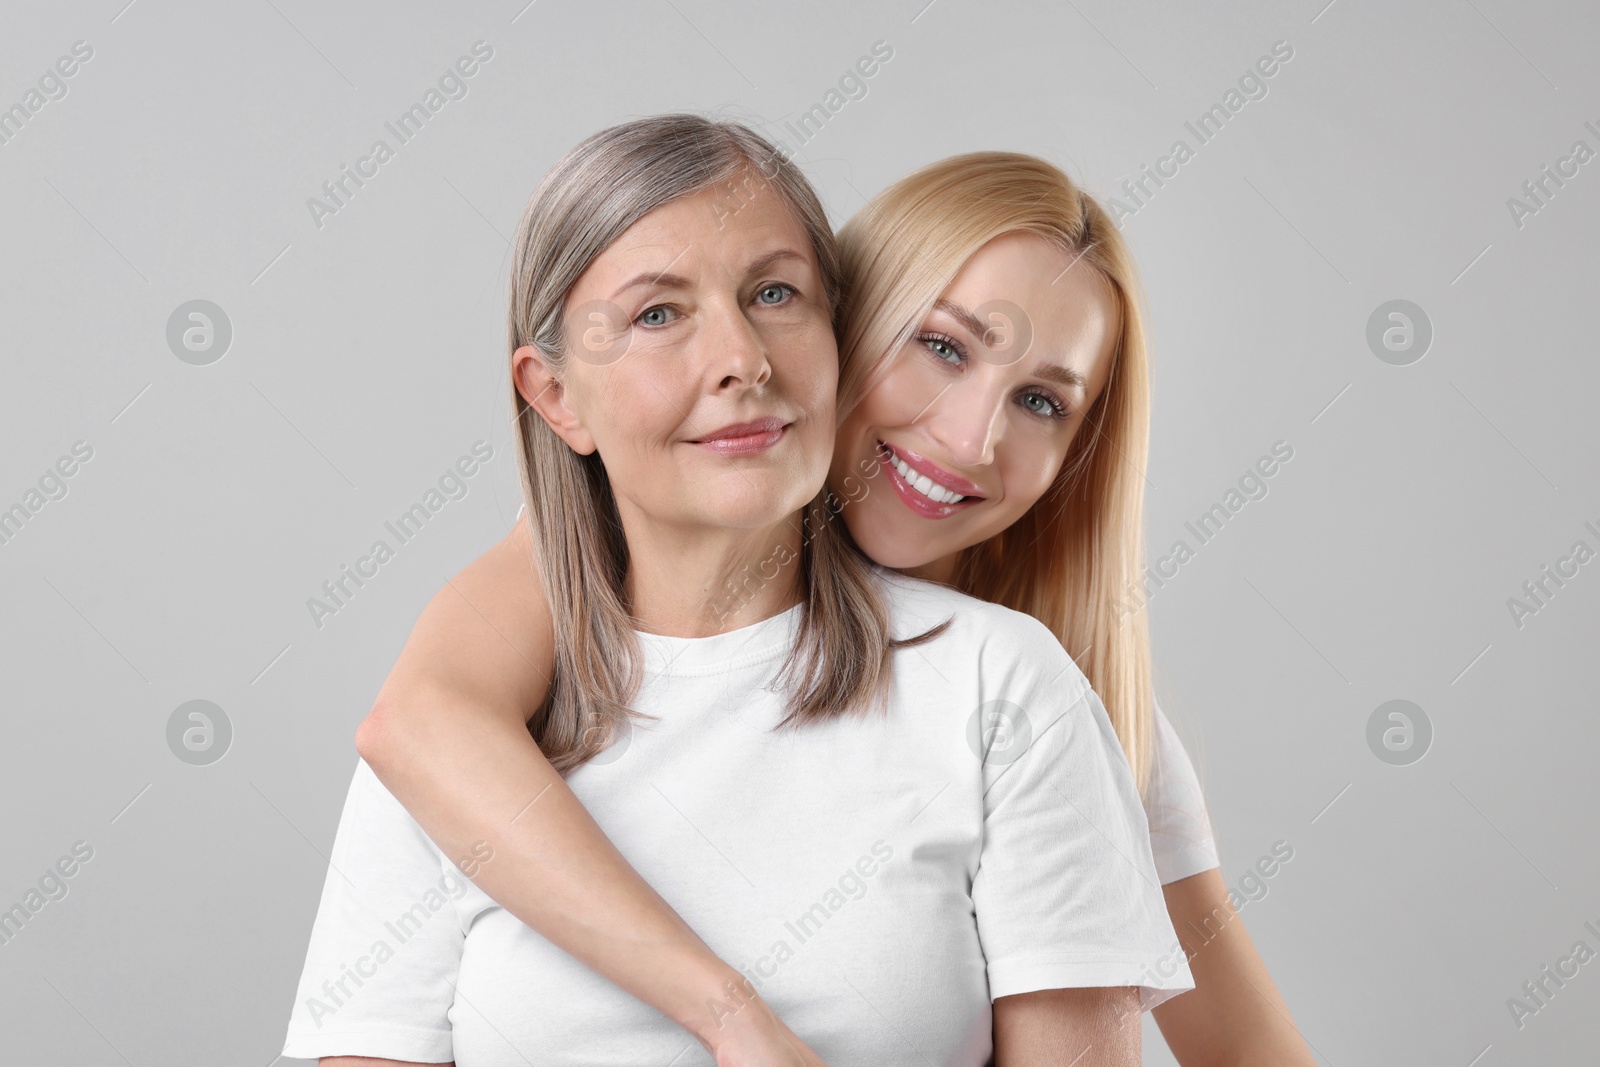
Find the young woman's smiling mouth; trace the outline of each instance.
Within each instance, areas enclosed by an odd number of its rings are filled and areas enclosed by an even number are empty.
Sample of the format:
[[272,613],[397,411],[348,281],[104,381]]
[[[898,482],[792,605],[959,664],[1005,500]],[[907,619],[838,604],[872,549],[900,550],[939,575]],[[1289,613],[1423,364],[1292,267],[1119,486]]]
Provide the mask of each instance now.
[[977,485],[948,471],[920,455],[902,447],[894,447],[879,439],[877,445],[890,482],[903,503],[916,514],[925,518],[942,519],[982,501],[984,497]]

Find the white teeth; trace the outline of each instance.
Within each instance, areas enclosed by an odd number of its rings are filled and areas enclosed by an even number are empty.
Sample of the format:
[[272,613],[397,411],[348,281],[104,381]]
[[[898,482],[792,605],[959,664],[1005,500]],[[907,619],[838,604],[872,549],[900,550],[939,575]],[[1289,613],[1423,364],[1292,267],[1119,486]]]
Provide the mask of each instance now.
[[965,499],[963,495],[955,493],[934,482],[927,476],[916,472],[897,455],[886,448],[890,462],[906,482],[919,493],[938,503],[947,504],[957,503]]

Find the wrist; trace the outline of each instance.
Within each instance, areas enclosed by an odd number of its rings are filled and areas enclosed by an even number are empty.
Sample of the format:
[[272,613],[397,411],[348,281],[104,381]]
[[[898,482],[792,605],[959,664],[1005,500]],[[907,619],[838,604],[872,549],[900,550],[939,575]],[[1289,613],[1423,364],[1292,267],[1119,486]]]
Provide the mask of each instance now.
[[714,1055],[726,1041],[773,1024],[775,1017],[748,978],[715,956],[698,967],[692,981],[686,984],[685,995],[677,1022]]

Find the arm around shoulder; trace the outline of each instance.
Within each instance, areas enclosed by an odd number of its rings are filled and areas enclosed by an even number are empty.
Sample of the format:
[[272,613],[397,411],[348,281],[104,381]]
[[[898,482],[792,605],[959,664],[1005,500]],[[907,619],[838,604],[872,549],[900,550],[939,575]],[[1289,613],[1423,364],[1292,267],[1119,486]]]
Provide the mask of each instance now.
[[438,720],[471,713],[522,726],[544,701],[553,669],[553,638],[551,616],[537,570],[529,528],[524,517],[509,534],[449,581],[425,607],[371,710],[357,732],[357,749],[383,778],[388,768],[390,748],[404,749],[437,726]]

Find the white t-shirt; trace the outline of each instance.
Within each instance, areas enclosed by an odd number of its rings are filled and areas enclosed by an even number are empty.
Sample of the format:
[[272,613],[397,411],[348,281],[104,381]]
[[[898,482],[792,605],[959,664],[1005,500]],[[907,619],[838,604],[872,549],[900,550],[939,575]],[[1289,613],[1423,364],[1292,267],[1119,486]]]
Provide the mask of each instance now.
[[1192,763],[1172,725],[1157,703],[1153,709],[1154,733],[1150,770],[1144,801],[1155,865],[1161,884],[1166,885],[1220,865],[1203,793]]
[[[783,697],[769,687],[800,621],[798,607],[746,628],[698,640],[640,633],[646,676],[634,707],[655,717],[566,780],[621,852],[722,958],[744,972],[781,1017],[829,1062],[984,1065],[991,1053],[991,999],[1038,989],[1138,985],[1146,1008],[1194,986],[1158,887],[1147,824],[1125,759],[1098,698],[1050,631],[1028,616],[881,570],[896,636],[919,634],[949,617],[949,629],[924,645],[896,652],[888,713],[847,716],[778,732]],[[283,1054],[304,1059],[344,1054],[483,1067],[529,1064],[707,1064],[712,1061],[684,1031],[545,941],[463,877],[362,762],[358,765],[337,835]]]
[[[1147,785],[1143,801],[1150,834],[1150,844],[1159,881],[1163,886],[1221,866],[1202,788],[1192,762],[1179,736],[1159,704],[1153,705],[1154,736]],[[526,509],[525,503],[516,515],[519,520]]]

